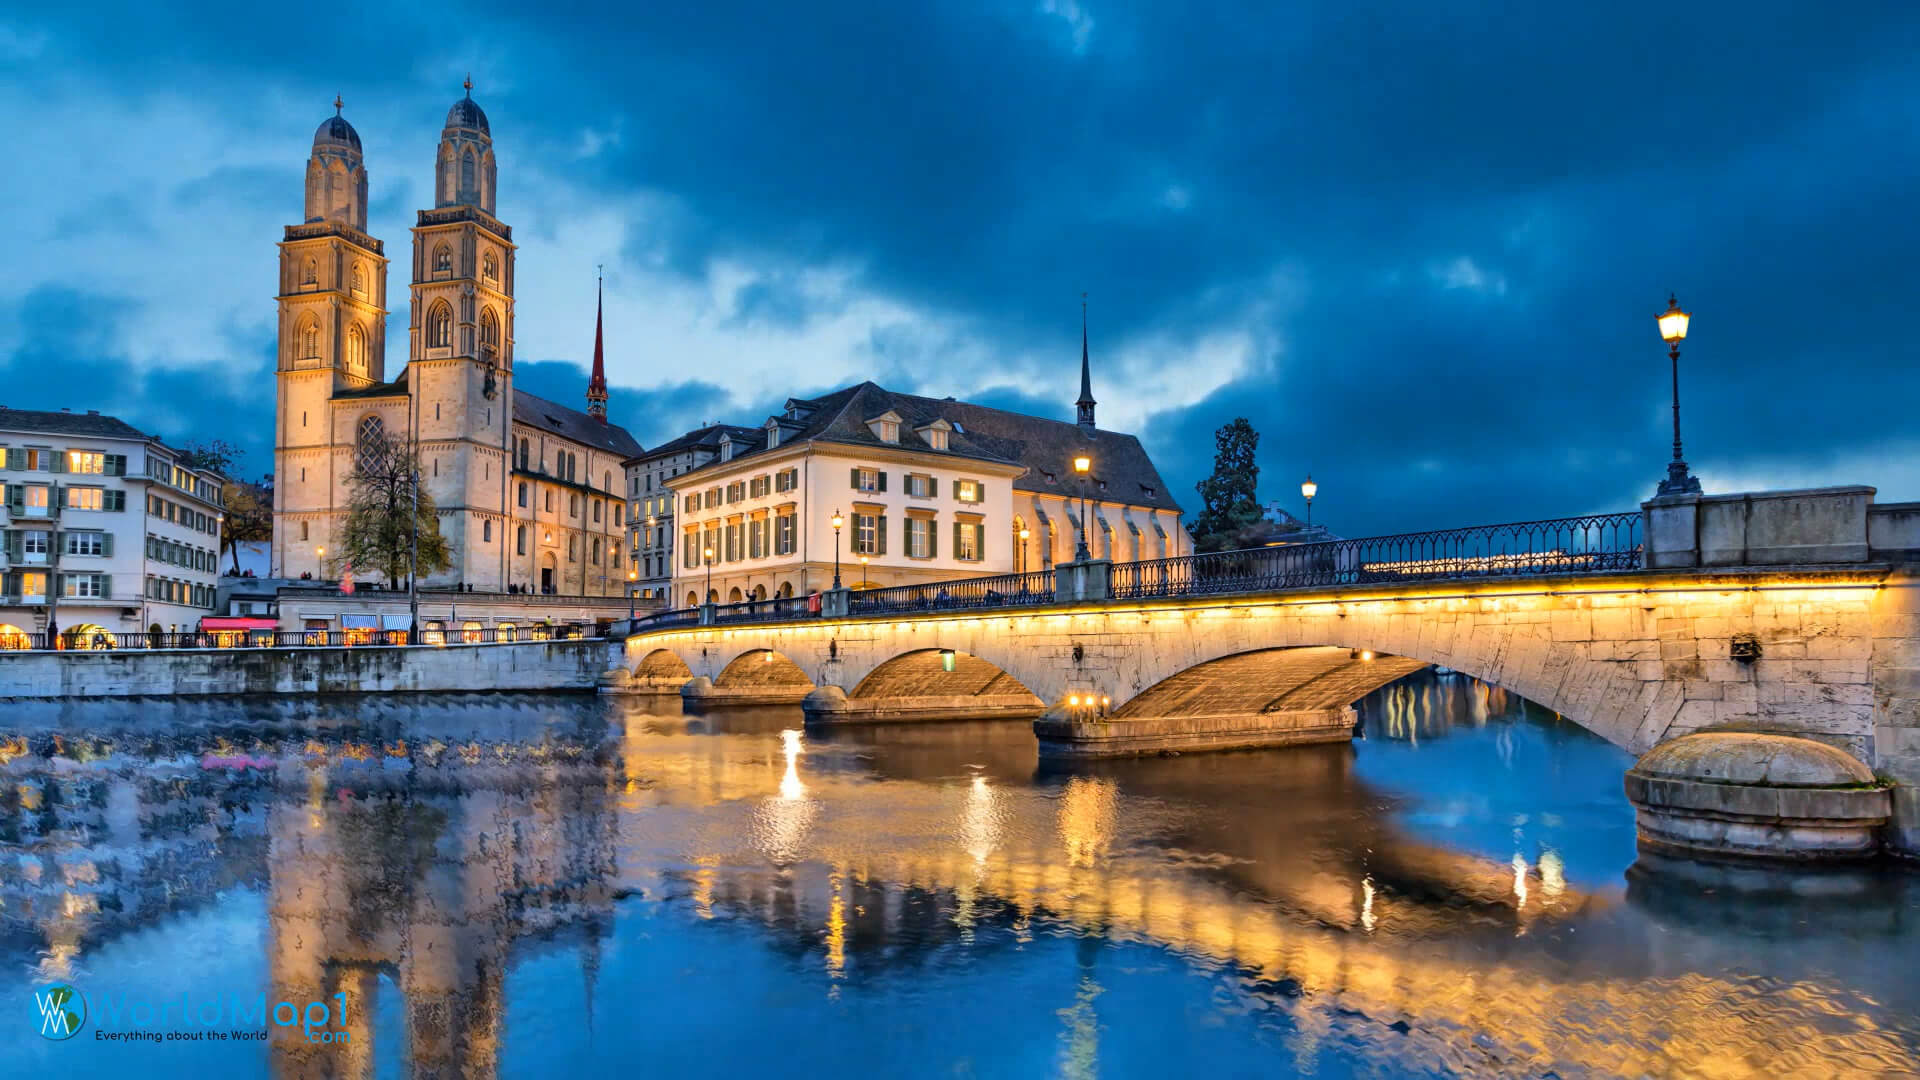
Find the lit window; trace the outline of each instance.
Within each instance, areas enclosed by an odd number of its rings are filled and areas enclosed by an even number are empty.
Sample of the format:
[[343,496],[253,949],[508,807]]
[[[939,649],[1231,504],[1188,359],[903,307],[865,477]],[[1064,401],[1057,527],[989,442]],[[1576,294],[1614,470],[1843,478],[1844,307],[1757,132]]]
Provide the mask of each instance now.
[[65,489],[65,508],[77,510],[102,510],[104,502],[104,490],[99,488],[72,487]]
[[956,524],[956,549],[954,553],[955,558],[966,561],[977,561],[980,557],[980,548],[979,541],[981,526],[977,523],[963,523]]
[[976,503],[982,500],[981,485],[975,480],[960,480],[955,482],[955,498],[963,502]]
[[68,472],[81,473],[102,474],[105,470],[104,453],[74,450],[68,452]]
[[932,553],[930,540],[934,523],[930,520],[915,518],[910,518],[908,524],[908,554],[915,558],[931,558]]
[[878,554],[879,528],[879,516],[870,514],[855,514],[856,533],[853,551],[860,554]]

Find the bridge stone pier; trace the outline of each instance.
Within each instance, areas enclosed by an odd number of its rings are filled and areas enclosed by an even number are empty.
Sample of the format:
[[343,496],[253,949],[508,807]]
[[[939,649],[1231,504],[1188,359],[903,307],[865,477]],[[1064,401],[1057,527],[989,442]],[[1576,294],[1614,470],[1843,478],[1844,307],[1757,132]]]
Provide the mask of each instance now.
[[[1873,505],[1870,487],[1655,501],[1642,508],[1625,569],[1580,569],[1614,564],[1558,548],[1537,559],[1543,572],[1514,572],[1503,556],[1477,556],[1412,580],[1393,580],[1394,562],[1342,563],[1344,582],[1210,595],[1092,596],[1061,589],[1039,605],[873,612],[707,625],[642,625],[615,648],[614,688],[663,689],[675,683],[743,687],[803,700],[811,725],[981,715],[1032,716],[1043,754],[1067,758],[1329,742],[1351,737],[1355,700],[1428,664],[1444,666],[1517,693],[1636,753],[1700,730],[1755,732],[1811,739],[1845,751],[1895,785],[1886,834],[1893,847],[1920,852],[1920,504]],[[1134,581],[1147,571],[1115,566],[1112,582]]]

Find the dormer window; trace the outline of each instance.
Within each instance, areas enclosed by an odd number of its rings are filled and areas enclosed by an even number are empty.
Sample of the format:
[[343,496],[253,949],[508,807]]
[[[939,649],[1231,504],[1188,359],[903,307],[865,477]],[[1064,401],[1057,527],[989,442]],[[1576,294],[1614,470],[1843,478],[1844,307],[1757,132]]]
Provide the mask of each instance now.
[[867,421],[867,425],[876,438],[885,443],[895,444],[899,443],[899,435],[902,418],[896,413],[891,410]]
[[776,420],[770,418],[765,425],[766,439],[766,449],[772,449],[778,447],[780,440],[780,429]]
[[931,450],[944,451],[949,449],[949,433],[958,427],[943,419],[937,419],[931,423],[916,429]]
[[719,441],[719,457],[721,461],[729,461],[733,453],[733,443],[730,435],[723,434]]

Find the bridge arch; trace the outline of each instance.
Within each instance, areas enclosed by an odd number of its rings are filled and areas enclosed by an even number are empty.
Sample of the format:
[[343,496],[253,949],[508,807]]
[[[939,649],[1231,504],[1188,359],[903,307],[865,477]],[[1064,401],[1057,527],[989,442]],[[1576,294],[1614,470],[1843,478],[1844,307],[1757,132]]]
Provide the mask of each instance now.
[[1337,646],[1291,646],[1247,651],[1196,664],[1159,681],[1115,707],[1110,714],[1116,720],[1151,717],[1260,714],[1296,710],[1342,709],[1388,684],[1432,665],[1426,661]]
[[811,690],[815,685],[802,668],[786,655],[773,649],[757,648],[741,653],[723,667],[712,682],[716,690]]
[[1016,677],[991,661],[964,651],[936,647],[913,650],[888,659],[867,673],[849,694],[850,698],[1023,695],[1039,700],[1036,694]]
[[634,681],[651,687],[678,687],[694,677],[691,668],[678,654],[667,648],[656,648],[642,656],[631,670]]

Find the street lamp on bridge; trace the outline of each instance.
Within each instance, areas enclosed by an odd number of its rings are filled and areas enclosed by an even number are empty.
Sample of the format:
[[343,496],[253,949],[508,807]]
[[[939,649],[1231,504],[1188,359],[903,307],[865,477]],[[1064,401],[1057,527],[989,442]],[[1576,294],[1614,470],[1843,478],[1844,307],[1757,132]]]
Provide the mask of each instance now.
[[840,569],[840,536],[845,520],[840,510],[836,509],[831,517],[830,522],[834,535],[834,574],[832,584],[833,590],[842,588]]
[[714,603],[716,599],[711,586],[711,570],[714,559],[714,549],[710,546],[706,546],[703,550],[703,559],[706,570],[706,590],[705,603]]
[[1306,527],[1311,528],[1311,503],[1317,493],[1318,487],[1309,473],[1301,485],[1300,489],[1306,503]]
[[1662,339],[1669,343],[1672,378],[1673,458],[1668,465],[1667,476],[1659,485],[1657,494],[1661,496],[1701,493],[1702,489],[1699,479],[1691,476],[1682,453],[1679,392],[1678,387],[1678,358],[1681,341],[1686,337],[1690,321],[1690,314],[1679,309],[1675,295],[1670,294],[1669,309],[1657,318]]
[[1082,454],[1072,458],[1072,468],[1079,478],[1081,490],[1081,507],[1082,511],[1075,560],[1083,563],[1092,560],[1088,541],[1088,532],[1090,527],[1087,508],[1087,487],[1089,480],[1091,464],[1090,456]]

